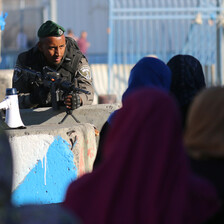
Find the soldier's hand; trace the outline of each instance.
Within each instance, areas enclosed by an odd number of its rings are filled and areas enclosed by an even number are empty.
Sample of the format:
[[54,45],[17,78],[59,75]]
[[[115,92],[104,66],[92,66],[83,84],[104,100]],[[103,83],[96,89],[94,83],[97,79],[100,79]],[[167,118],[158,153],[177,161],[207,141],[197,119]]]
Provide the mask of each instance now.
[[68,109],[73,110],[79,108],[81,105],[81,100],[78,94],[74,93],[72,93],[66,96],[65,97],[64,103]]

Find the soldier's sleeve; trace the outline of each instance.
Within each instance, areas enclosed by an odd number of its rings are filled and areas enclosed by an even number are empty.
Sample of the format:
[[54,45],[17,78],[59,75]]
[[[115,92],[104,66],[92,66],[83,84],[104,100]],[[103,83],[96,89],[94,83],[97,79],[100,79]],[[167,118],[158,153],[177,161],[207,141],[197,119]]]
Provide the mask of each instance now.
[[31,89],[30,89],[27,77],[21,72],[21,68],[23,68],[23,64],[20,58],[21,57],[18,57],[16,63],[13,73],[12,87],[17,89],[18,93],[18,97],[19,105],[20,109],[29,108],[31,108],[37,106],[36,104],[31,103],[30,98]]
[[92,104],[94,96],[94,90],[93,85],[91,72],[90,67],[86,59],[84,58],[82,58],[79,63],[78,68],[78,70],[76,74],[76,80],[77,78],[79,88],[80,88],[89,92],[91,94],[79,93],[79,95],[82,101],[82,105],[88,105]]

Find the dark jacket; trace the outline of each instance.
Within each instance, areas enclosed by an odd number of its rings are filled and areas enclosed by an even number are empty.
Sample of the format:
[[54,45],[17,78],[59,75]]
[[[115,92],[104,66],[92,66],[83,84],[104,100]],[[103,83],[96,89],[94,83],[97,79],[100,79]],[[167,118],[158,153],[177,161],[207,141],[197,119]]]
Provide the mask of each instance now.
[[222,158],[210,158],[202,160],[190,158],[190,162],[192,170],[195,174],[204,178],[210,181],[214,186],[220,199],[220,204],[221,202],[222,206],[218,212],[215,215],[205,222],[202,224],[223,224],[224,222],[224,180],[223,176],[224,170],[224,159]]
[[[60,73],[60,78],[73,83],[77,83],[77,87],[90,92],[89,95],[84,93],[78,92],[84,106],[85,105],[92,104],[93,100],[94,92],[92,84],[92,80],[90,68],[88,62],[86,58],[81,52],[78,47],[76,43],[72,38],[66,37],[66,47],[64,56],[61,63],[57,67],[53,69]],[[29,82],[27,76],[15,69],[13,77],[13,88],[16,88],[19,93],[19,100],[20,108],[27,108],[47,106],[51,106],[51,100],[49,90],[42,86],[38,86]],[[29,68],[42,73],[43,71],[43,67],[47,65],[45,59],[43,55],[39,50],[37,44],[36,46],[27,51],[20,54],[17,59],[16,65],[15,67]],[[31,99],[35,98],[35,104]]]

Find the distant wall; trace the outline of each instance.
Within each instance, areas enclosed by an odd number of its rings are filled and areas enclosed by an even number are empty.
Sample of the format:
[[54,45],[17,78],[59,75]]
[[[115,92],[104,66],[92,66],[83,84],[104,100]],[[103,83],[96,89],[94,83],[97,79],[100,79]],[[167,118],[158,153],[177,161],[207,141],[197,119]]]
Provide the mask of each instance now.
[[13,70],[0,70],[0,101],[2,101],[5,97],[5,92],[6,88],[11,88],[12,86],[12,82]]

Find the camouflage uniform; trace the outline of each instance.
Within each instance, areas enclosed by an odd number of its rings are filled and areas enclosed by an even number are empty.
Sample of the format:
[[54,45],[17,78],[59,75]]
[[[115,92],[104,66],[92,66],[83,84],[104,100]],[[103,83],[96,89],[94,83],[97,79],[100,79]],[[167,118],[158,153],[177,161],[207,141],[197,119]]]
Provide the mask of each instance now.
[[[80,51],[76,43],[72,38],[66,37],[66,49],[63,58],[61,62],[57,67],[53,69],[60,73],[60,79],[75,83],[75,78],[77,81],[77,87],[90,92],[90,95],[80,92],[78,93],[82,101],[82,105],[87,105],[92,104],[93,100],[94,92],[92,84],[92,80],[90,68],[87,60],[83,54]],[[20,108],[29,108],[38,107],[51,106],[51,101],[49,91],[49,89],[45,89],[34,84],[29,83],[26,76],[14,69],[13,80],[13,88],[16,88],[19,93],[19,102]],[[20,54],[17,59],[16,66],[18,66],[31,69],[43,73],[43,67],[47,65],[43,55],[38,49],[37,45],[30,50]],[[31,99],[31,94],[35,100],[34,104]],[[43,97],[41,97],[40,91],[42,92]]]

